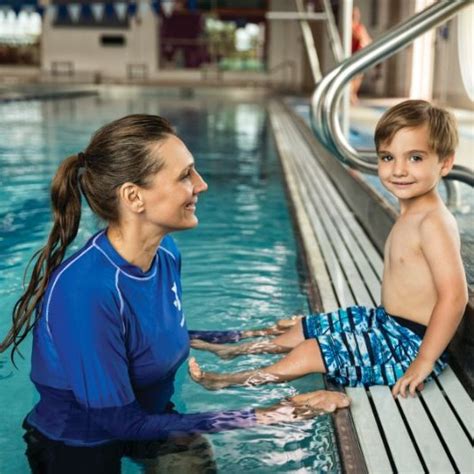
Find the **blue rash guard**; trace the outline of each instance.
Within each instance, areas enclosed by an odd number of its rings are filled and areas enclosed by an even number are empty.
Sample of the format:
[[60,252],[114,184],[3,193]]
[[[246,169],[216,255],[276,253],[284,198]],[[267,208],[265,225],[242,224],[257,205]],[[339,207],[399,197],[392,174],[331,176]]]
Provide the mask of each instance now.
[[123,259],[110,244],[104,230],[90,239],[84,247],[65,261],[54,271],[39,309],[41,316],[34,330],[31,378],[40,394],[40,400],[27,417],[28,422],[50,439],[62,441],[71,446],[93,446],[117,440],[147,440],[162,439],[174,434],[210,432],[256,425],[255,411],[251,409],[182,415],[167,412],[174,389],[174,379],[177,370],[189,354],[189,337],[181,305],[180,254],[170,235],[163,239],[149,270],[145,272]]

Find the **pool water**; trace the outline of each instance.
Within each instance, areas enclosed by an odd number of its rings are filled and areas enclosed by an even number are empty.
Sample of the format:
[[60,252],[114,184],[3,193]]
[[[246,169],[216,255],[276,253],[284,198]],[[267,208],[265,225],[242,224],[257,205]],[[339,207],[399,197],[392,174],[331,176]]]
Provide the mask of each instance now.
[[[93,131],[106,122],[130,113],[150,113],[163,115],[171,121],[194,155],[198,169],[209,184],[209,191],[200,197],[197,212],[201,224],[195,230],[175,234],[183,259],[183,302],[189,329],[251,328],[272,324],[278,317],[308,310],[302,275],[298,271],[298,254],[282,182],[281,172],[268,124],[264,102],[257,100],[232,100],[210,93],[199,93],[192,97],[174,90],[159,92],[154,89],[113,88],[103,91],[95,97],[0,104],[0,305],[3,310],[0,320],[0,335],[5,335],[9,327],[12,307],[20,294],[24,269],[30,257],[45,242],[50,222],[48,185],[60,160],[85,148]],[[261,427],[207,435],[212,446],[219,472],[338,472],[340,468],[330,416],[324,416],[312,421]],[[37,400],[37,395],[28,377],[31,339],[21,347],[25,359],[17,358],[18,370],[13,367],[7,354],[0,354],[0,473],[17,474],[28,472],[20,426],[23,418]],[[183,366],[178,373],[174,400],[179,411],[186,413],[253,406],[268,406],[289,395],[322,387],[320,377],[309,376],[293,383],[247,388],[233,388],[211,392],[192,382]],[[205,370],[247,370],[274,360],[279,356],[253,355],[224,362],[212,354],[192,351]],[[83,243],[101,224],[86,209],[73,250]],[[124,474],[140,473],[143,469],[128,459],[123,464]]]

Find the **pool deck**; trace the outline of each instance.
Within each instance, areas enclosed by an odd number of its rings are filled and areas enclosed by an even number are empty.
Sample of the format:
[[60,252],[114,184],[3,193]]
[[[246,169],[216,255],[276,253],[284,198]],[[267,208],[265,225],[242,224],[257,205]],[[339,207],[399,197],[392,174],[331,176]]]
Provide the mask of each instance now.
[[69,98],[75,98],[86,97],[98,94],[98,87],[93,85],[87,86],[83,85],[79,86],[63,85],[52,85],[26,84],[10,85],[0,84],[0,103],[35,100],[49,100]]

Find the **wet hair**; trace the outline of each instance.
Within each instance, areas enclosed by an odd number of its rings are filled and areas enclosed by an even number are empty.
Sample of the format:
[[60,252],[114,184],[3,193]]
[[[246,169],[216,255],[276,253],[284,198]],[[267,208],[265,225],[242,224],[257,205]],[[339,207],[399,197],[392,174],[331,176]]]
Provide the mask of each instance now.
[[15,304],[12,317],[13,325],[5,338],[0,344],[0,353],[13,345],[11,357],[14,364],[14,355],[20,344],[37,322],[40,313],[39,308],[50,278],[53,272],[62,262],[67,248],[77,235],[81,216],[81,192],[92,210],[98,217],[109,223],[117,223],[119,219],[119,201],[118,190],[123,183],[130,182],[145,188],[149,186],[152,178],[164,165],[164,161],[154,151],[155,145],[175,133],[170,124],[162,117],[151,115],[137,114],[127,116],[105,125],[94,134],[88,146],[84,151],[69,157],[61,163],[52,181],[51,188],[51,200],[53,216],[53,224],[46,245],[33,256],[30,263],[35,261],[29,282],[23,294]]
[[397,132],[404,128],[415,128],[427,124],[429,133],[428,142],[430,149],[436,153],[441,161],[452,155],[453,155],[458,144],[458,136],[456,120],[452,114],[445,109],[434,106],[428,102],[423,100],[406,100],[387,110],[376,125],[374,140],[377,151],[383,143],[390,143]]

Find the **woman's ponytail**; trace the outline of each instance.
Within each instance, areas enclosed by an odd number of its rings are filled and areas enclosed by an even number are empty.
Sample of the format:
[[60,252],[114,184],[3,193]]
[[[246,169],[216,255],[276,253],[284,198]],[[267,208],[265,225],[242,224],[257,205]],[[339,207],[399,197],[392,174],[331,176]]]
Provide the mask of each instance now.
[[30,264],[36,259],[28,285],[24,293],[16,303],[13,310],[12,321],[12,327],[6,337],[0,344],[0,353],[13,346],[11,358],[14,364],[14,354],[18,350],[18,346],[25,338],[36,322],[38,317],[37,307],[45,293],[47,285],[53,271],[62,262],[67,248],[77,234],[80,222],[81,214],[80,170],[84,165],[84,155],[80,153],[69,157],[61,163],[53,179],[51,187],[51,201],[54,221],[46,245],[32,257]]

